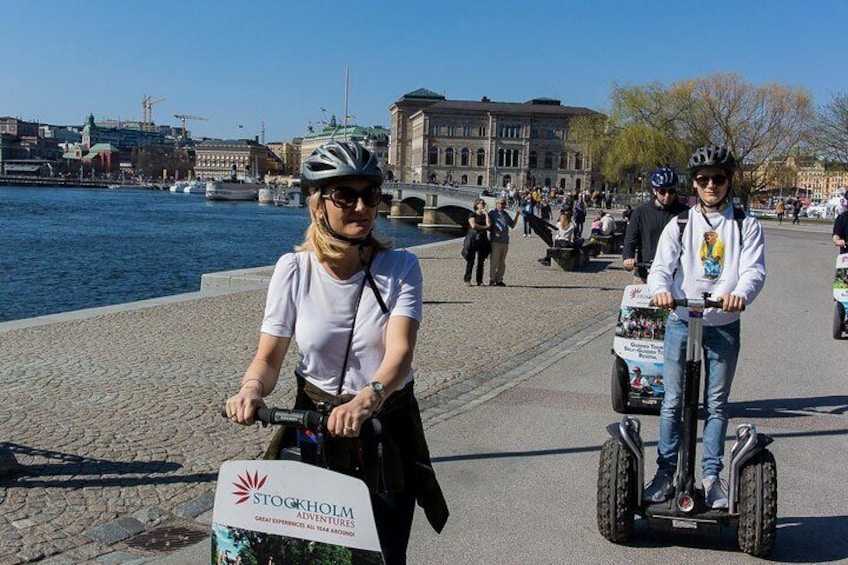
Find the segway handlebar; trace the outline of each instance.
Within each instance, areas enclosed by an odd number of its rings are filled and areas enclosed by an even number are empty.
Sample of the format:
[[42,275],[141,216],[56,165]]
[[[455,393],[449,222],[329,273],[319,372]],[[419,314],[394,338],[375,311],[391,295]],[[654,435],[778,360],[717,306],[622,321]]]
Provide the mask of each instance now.
[[[682,307],[687,308],[691,304],[702,303],[704,308],[716,308],[721,309],[723,306],[723,300],[716,300],[706,297],[702,299],[674,298],[675,307]],[[745,310],[744,304],[741,310]]]
[[[287,427],[303,427],[310,430],[315,431],[326,428],[328,417],[329,416],[317,411],[296,409],[274,408],[256,408],[254,415],[254,420],[271,425],[279,425]],[[223,417],[227,418],[226,406],[221,406],[220,412]]]
[[[674,303],[673,308],[680,307],[687,308],[691,306],[700,306],[703,308],[714,308],[721,309],[723,306],[723,300],[715,300],[706,296],[700,299],[691,298],[674,298]],[[652,298],[649,304],[652,306],[656,306]],[[743,312],[747,307],[743,304],[742,308]]]

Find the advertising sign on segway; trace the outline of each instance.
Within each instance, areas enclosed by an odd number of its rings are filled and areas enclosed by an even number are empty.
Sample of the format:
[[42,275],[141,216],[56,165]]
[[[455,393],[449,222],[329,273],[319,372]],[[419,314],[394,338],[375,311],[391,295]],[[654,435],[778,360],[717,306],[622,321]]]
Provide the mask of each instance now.
[[664,391],[662,376],[663,352],[663,344],[666,322],[669,312],[649,305],[651,297],[647,285],[630,285],[625,288],[621,303],[619,317],[615,332],[613,348],[614,360],[611,380],[613,409],[619,413],[659,414]]
[[848,253],[843,253],[836,256],[835,277],[833,287],[833,297],[835,302],[833,324],[833,335],[834,339],[842,339],[848,328],[848,324],[846,324],[846,309],[848,309]]
[[225,461],[219,472],[213,513],[212,536],[212,564],[259,563],[289,564],[328,563],[348,564],[352,563],[383,564],[368,488],[361,480],[322,468],[295,461]]

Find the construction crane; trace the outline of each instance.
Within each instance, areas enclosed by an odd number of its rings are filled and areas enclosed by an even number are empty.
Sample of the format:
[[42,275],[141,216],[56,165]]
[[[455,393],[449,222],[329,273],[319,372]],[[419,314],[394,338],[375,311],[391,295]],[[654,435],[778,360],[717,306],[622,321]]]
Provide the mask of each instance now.
[[167,100],[167,98],[162,98],[154,100],[151,96],[144,95],[142,101],[142,120],[141,127],[143,131],[151,131],[153,126],[152,113],[152,107],[157,104]]
[[181,138],[184,139],[186,138],[186,120],[196,120],[209,121],[203,117],[185,114],[174,114],[174,118],[181,120]]

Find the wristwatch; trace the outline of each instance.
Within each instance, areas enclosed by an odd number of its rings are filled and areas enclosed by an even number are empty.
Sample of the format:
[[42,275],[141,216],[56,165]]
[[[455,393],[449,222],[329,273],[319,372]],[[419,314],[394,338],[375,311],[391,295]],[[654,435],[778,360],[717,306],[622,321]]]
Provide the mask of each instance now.
[[367,385],[377,394],[379,401],[378,407],[383,403],[384,399],[384,386],[382,382],[376,381],[372,381]]

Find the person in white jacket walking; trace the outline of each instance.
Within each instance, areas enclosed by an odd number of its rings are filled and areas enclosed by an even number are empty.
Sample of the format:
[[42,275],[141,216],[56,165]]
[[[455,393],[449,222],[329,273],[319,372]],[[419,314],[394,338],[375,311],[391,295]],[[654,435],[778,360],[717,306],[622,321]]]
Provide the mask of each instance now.
[[[655,306],[672,309],[676,298],[700,297],[705,291],[724,304],[721,309],[707,309],[704,313],[703,347],[706,367],[704,383],[706,416],[704,427],[701,470],[707,505],[712,508],[727,508],[728,499],[719,479],[723,467],[724,443],[728,422],[727,405],[740,347],[740,311],[754,300],[763,287],[766,275],[763,231],[757,218],[742,215],[732,207],[732,176],[736,169],[736,159],[726,147],[706,146],[696,149],[689,161],[689,171],[698,199],[685,222],[671,221],[663,230],[647,281]],[[683,396],[682,383],[685,369],[688,311],[678,307],[668,318],[666,326],[663,373],[665,394],[661,410],[656,476],[644,491],[643,498],[659,503],[671,497],[678,454]]]

